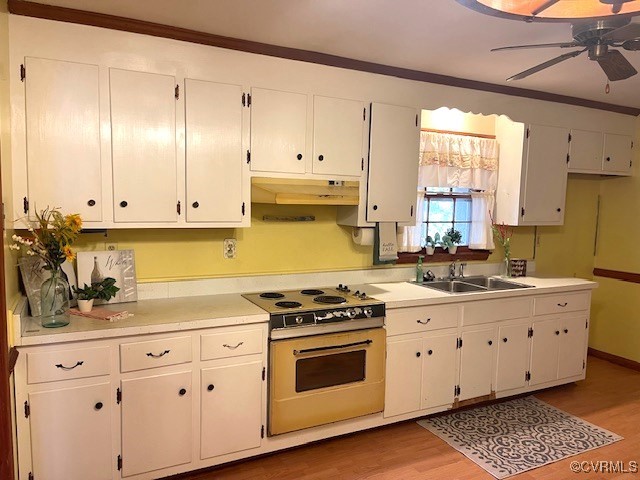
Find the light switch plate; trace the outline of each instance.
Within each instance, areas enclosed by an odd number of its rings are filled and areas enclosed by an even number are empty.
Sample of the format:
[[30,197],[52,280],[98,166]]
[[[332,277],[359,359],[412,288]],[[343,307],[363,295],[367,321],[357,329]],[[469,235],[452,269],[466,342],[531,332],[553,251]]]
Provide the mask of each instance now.
[[236,258],[236,239],[224,239],[223,244],[223,255],[225,259],[231,259]]

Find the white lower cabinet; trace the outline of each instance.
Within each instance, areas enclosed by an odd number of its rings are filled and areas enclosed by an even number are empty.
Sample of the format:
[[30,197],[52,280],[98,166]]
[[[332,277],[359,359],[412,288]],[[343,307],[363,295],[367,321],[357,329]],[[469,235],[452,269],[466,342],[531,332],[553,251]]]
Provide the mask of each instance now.
[[503,391],[526,387],[527,378],[527,374],[529,363],[529,322],[521,324],[499,326],[498,331],[495,391]]
[[262,376],[263,364],[260,360],[244,363],[201,369],[201,417],[200,454],[203,459],[259,447],[261,443],[262,431]]
[[457,340],[457,334],[432,335],[423,340],[423,351],[424,357],[422,371],[422,383],[421,410],[446,405],[452,405],[454,401],[454,386],[456,374]]
[[462,342],[460,360],[460,375],[458,400],[462,401],[467,399],[491,395],[493,388],[493,371],[496,346],[497,328],[492,325],[476,329],[463,330],[461,338]]
[[122,473],[123,477],[149,472],[188,463],[192,461],[192,377],[191,370],[173,373],[152,375],[122,381]]
[[[35,392],[28,395],[29,421],[30,426],[32,474],[34,479],[61,480],[107,480],[112,478],[114,459],[111,452],[112,446],[112,431],[110,401],[112,397],[111,385],[107,380],[99,383],[83,386]],[[27,478],[28,474],[21,472],[20,478]]]

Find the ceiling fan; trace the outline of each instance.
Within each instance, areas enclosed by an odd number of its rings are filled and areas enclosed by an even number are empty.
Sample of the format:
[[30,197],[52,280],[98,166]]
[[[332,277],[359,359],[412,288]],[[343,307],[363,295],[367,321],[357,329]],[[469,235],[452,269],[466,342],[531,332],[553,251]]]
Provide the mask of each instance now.
[[[630,18],[611,17],[601,20],[581,21],[577,23],[572,23],[573,42],[523,45],[494,48],[492,51],[555,47],[562,48],[580,48],[549,60],[510,77],[506,81],[519,80],[588,51],[589,59],[598,63],[610,81],[624,80],[638,74],[637,70],[630,63],[616,48],[621,48],[628,51],[640,51],[640,23],[630,23]],[[614,10],[626,2],[611,0],[599,0],[603,3],[611,4]],[[538,8],[538,13],[551,6],[560,0],[550,0]]]

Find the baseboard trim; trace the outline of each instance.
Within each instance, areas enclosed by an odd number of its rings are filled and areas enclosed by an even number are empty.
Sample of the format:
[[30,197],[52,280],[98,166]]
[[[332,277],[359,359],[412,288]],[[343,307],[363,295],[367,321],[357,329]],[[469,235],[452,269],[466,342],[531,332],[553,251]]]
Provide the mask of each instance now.
[[620,356],[597,350],[590,347],[588,349],[588,354],[596,358],[602,359],[610,362],[636,371],[640,371],[640,363]]

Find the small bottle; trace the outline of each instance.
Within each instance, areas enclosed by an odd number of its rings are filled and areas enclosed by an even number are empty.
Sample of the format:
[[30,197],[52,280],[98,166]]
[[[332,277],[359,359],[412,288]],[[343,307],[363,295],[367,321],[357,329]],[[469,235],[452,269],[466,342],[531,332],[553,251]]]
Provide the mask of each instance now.
[[416,266],[416,282],[421,284],[424,280],[423,259],[423,256],[419,256],[418,262]]
[[104,278],[100,269],[98,265],[97,257],[95,255],[94,258],[94,266],[90,276],[91,284],[96,284],[101,282]]

